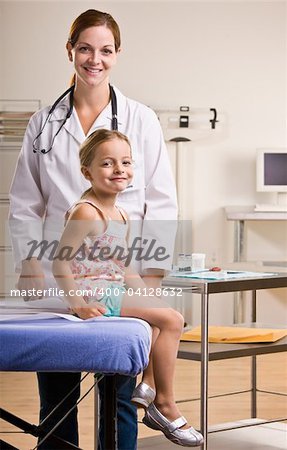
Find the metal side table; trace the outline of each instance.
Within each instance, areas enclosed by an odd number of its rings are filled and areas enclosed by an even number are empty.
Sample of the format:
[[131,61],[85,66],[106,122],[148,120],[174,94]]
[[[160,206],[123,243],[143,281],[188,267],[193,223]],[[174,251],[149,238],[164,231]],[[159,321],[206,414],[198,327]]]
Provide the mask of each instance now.
[[[204,437],[204,442],[202,445],[202,450],[207,450],[208,446],[208,361],[245,356],[252,356],[252,387],[251,391],[252,409],[251,413],[252,417],[256,417],[256,395],[257,391],[256,382],[256,355],[270,353],[282,352],[287,350],[287,337],[271,344],[208,344],[209,300],[210,294],[230,292],[252,291],[252,313],[251,322],[256,323],[256,290],[280,288],[287,287],[287,274],[272,274],[267,276],[248,278],[216,280],[184,278],[168,277],[164,279],[163,286],[168,287],[188,289],[193,293],[197,293],[201,295],[201,319],[202,339],[201,343],[181,342],[179,350],[178,357],[185,359],[196,360],[201,362],[201,386],[200,413],[201,431]],[[265,421],[261,423],[266,423],[271,421]],[[284,420],[282,418],[276,420]]]

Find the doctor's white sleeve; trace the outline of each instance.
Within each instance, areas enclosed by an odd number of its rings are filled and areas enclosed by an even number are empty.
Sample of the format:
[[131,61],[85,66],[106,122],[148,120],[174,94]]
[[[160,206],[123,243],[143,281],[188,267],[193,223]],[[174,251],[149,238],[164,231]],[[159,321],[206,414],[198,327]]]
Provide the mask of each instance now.
[[142,263],[142,269],[157,268],[167,270],[171,270],[177,227],[177,219],[178,215],[176,187],[166,146],[164,140],[162,131],[156,114],[151,110],[151,115],[149,124],[144,133],[145,184],[146,188],[145,197],[145,213],[142,234],[142,238],[150,241],[156,238],[157,248],[161,247],[165,250],[164,254],[158,257]]
[[[31,249],[29,242],[36,240],[39,244],[42,240],[43,217],[45,213],[45,204],[41,190],[39,167],[39,158],[40,155],[33,153],[33,140],[39,131],[35,126],[34,115],[30,120],[25,133],[21,150],[18,159],[11,186],[9,196],[10,201],[9,220],[9,231],[12,244],[15,267],[18,272],[21,268],[21,262],[27,258]],[[32,256],[38,256],[37,252]]]

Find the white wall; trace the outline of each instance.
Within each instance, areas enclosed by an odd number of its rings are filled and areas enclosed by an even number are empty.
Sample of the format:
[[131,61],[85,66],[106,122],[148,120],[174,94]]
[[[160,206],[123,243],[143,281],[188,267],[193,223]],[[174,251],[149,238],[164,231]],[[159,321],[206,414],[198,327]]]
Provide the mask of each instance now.
[[[155,108],[177,108],[181,105],[188,105],[192,108],[217,108],[224,118],[220,131],[206,139],[187,144],[184,179],[187,196],[183,206],[186,218],[193,221],[192,249],[207,253],[207,262],[219,264],[232,258],[232,223],[227,223],[223,210],[224,205],[245,205],[268,201],[272,194],[255,194],[255,152],[257,147],[275,146],[286,147],[286,1],[192,1],[114,2],[64,1],[0,2],[0,28],[6,44],[1,49],[1,96],[7,98],[40,98],[43,104],[51,103],[66,87],[72,74],[72,69],[66,57],[65,44],[70,24],[77,15],[88,8],[96,8],[110,12],[119,23],[122,31],[122,52],[112,80],[126,95],[133,97]],[[283,224],[276,224],[275,228],[257,223],[250,231],[248,241],[250,258],[258,259],[263,252],[264,259],[286,259],[286,229]],[[276,236],[276,244],[272,245],[273,231]],[[265,240],[268,244],[264,254]]]

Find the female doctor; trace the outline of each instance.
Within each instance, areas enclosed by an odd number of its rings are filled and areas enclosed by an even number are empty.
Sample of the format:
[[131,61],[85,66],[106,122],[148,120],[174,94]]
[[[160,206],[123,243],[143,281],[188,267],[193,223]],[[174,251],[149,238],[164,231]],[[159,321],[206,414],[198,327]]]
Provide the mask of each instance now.
[[[35,288],[40,290],[56,285],[51,274],[51,261],[45,256],[39,258],[40,248],[36,249],[31,259],[29,241],[44,241],[55,226],[61,233],[65,213],[89,186],[79,170],[79,147],[86,137],[98,128],[117,129],[127,135],[131,142],[135,169],[133,184],[121,194],[118,204],[127,211],[130,218],[140,223],[142,235],[161,239],[160,220],[176,221],[177,216],[175,187],[162,134],[157,117],[151,109],[126,97],[117,89],[109,86],[109,77],[120,51],[120,33],[118,25],[109,14],[91,9],[83,13],[73,22],[66,46],[68,57],[75,69],[72,88],[50,108],[44,108],[33,115],[27,128],[10,191],[10,228],[15,261],[20,273],[18,288],[24,290]],[[117,376],[118,398],[118,449],[123,450],[135,450],[137,435],[137,412],[129,401],[136,381],[129,377]],[[80,379],[80,373],[39,373],[38,377],[41,405],[41,421]],[[143,261],[141,271],[148,286],[159,286],[165,269],[170,269],[170,259],[162,261]],[[77,445],[78,441],[77,414],[76,408],[56,431],[57,435]],[[78,387],[65,408],[66,410],[78,400],[79,392]],[[41,450],[50,448],[47,444],[42,444]],[[102,434],[100,430],[100,449],[102,444]],[[98,315],[102,313],[99,308]]]

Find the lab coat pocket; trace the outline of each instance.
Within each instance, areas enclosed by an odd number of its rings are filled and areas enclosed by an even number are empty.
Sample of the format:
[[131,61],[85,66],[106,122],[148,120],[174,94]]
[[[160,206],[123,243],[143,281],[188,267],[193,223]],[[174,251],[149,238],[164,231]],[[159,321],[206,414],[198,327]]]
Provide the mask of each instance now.
[[145,202],[145,187],[143,186],[133,186],[135,185],[128,187],[120,196],[120,201],[130,205],[129,210],[131,206],[133,210],[136,204],[138,206],[143,206]]
[[135,163],[134,169],[133,178],[130,184],[125,190],[122,194],[122,197],[125,201],[138,202],[142,203],[144,201],[145,193],[145,185],[143,165],[141,163],[137,162],[138,163]]
[[141,217],[144,215],[145,205],[145,187],[143,183],[139,180],[136,182],[132,182],[129,187],[128,187],[119,195],[118,199],[118,203],[123,209],[127,211],[129,216],[134,218],[135,217]]

